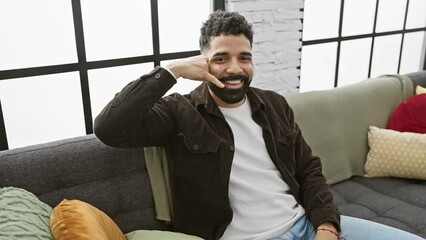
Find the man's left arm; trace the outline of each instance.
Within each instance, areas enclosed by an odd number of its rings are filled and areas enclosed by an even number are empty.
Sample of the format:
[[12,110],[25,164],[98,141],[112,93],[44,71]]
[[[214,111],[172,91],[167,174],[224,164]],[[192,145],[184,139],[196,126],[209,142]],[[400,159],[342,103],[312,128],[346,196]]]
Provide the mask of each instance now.
[[333,202],[333,196],[330,187],[322,173],[321,161],[319,157],[312,155],[312,150],[303,138],[301,130],[294,120],[294,115],[292,110],[289,106],[287,113],[287,116],[291,125],[293,126],[293,131],[297,133],[295,139],[294,146],[296,162],[296,179],[300,186],[300,198],[306,211],[306,215],[313,225],[316,230],[318,230],[322,224],[331,225],[338,233],[340,230],[340,214]]
[[339,235],[333,223],[327,222],[325,222],[318,226],[315,231],[316,231],[316,235],[315,240],[337,240],[339,239]]

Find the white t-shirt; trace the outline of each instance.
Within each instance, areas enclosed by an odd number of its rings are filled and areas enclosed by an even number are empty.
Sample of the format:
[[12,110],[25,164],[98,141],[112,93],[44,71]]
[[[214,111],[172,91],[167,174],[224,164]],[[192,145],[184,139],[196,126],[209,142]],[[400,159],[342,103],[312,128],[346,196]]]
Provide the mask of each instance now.
[[232,130],[234,136],[235,152],[231,170],[229,189],[229,194],[231,206],[233,210],[233,219],[221,239],[223,240],[256,239],[268,239],[282,235],[289,230],[298,219],[304,215],[305,211],[303,207],[299,205],[294,197],[290,192],[289,187],[282,177],[269,155],[263,137],[262,129],[252,118],[250,105],[247,99],[244,104],[236,108],[220,108]]

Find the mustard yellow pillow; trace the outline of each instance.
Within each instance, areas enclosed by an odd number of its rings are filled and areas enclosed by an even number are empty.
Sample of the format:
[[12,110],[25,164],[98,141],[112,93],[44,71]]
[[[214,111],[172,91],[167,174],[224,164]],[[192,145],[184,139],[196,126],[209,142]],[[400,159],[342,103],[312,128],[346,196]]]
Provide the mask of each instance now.
[[370,125],[368,135],[368,142],[370,149],[368,153],[365,168],[365,177],[398,177],[405,178],[422,179],[426,180],[426,134],[406,132],[402,132],[386,129],[381,129]]
[[91,240],[95,239],[100,240],[126,240],[125,236],[119,228],[109,216],[95,207],[85,202],[78,200],[66,200],[66,199],[54,208],[50,217],[50,227],[55,240],[69,240],[73,239],[86,240]]
[[416,88],[416,95],[422,94],[426,94],[426,88],[423,87],[418,85]]

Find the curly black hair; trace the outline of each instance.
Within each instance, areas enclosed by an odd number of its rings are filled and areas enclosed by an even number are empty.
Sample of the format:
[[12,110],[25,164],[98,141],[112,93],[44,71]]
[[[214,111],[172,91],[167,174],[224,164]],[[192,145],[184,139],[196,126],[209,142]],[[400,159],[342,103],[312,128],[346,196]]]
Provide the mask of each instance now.
[[235,12],[226,12],[222,10],[217,10],[210,14],[208,20],[204,22],[200,30],[201,32],[199,43],[201,52],[202,51],[210,48],[211,39],[215,36],[226,35],[237,35],[244,34],[250,42],[250,46],[252,46],[253,39],[253,35],[252,24],[249,24],[245,18],[241,15]]

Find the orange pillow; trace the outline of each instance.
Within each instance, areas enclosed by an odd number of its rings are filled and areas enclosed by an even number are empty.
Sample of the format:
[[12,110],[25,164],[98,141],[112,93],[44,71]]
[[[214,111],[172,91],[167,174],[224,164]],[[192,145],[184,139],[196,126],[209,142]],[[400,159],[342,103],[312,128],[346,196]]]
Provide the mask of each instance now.
[[86,240],[91,240],[95,239],[104,240],[110,239],[119,240],[126,240],[125,236],[119,228],[109,216],[95,207],[89,204],[79,200],[67,200],[65,199],[53,209],[50,219],[50,227],[55,240],[69,240],[73,239]]

